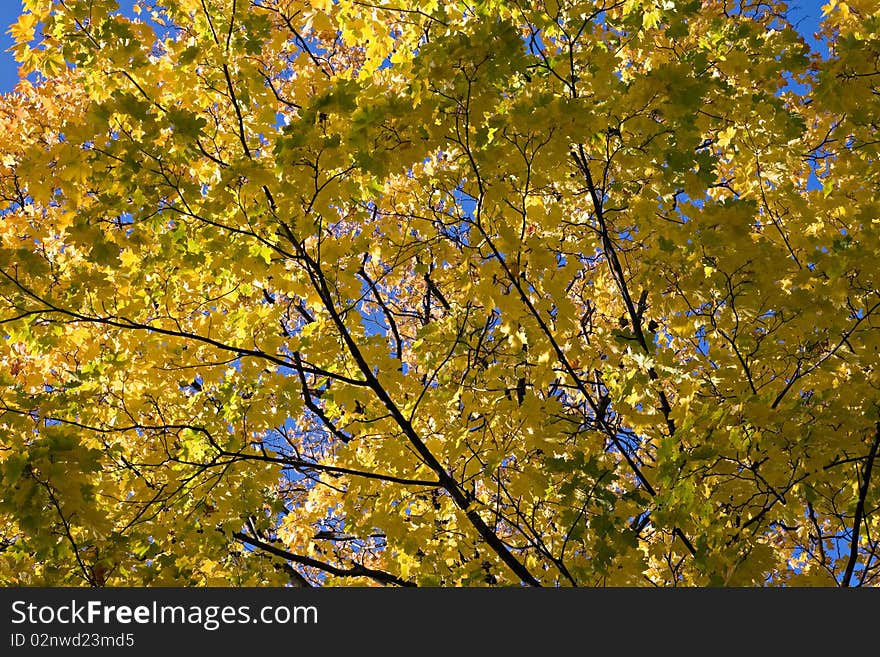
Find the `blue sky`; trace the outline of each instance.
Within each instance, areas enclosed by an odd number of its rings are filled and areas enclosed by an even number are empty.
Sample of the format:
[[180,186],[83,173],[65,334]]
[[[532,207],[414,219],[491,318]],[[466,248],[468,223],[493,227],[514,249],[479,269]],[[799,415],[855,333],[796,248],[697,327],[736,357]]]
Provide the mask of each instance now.
[[11,54],[6,50],[12,46],[12,40],[8,32],[9,26],[16,21],[21,11],[22,3],[18,0],[0,0],[0,24],[2,28],[0,36],[0,69],[0,92],[6,92],[13,88],[17,80],[17,66]]
[[818,29],[822,13],[821,7],[826,4],[827,0],[793,0],[788,3],[789,7],[789,18],[806,38],[813,47],[818,49],[819,44],[812,36]]
[[[7,92],[13,88],[17,80],[17,66],[11,54],[7,50],[13,44],[7,28],[16,21],[22,6],[20,0],[0,0],[0,92]],[[811,37],[818,27],[819,20],[821,16],[821,6],[828,0],[792,0],[789,4],[790,16],[805,36],[816,46]]]

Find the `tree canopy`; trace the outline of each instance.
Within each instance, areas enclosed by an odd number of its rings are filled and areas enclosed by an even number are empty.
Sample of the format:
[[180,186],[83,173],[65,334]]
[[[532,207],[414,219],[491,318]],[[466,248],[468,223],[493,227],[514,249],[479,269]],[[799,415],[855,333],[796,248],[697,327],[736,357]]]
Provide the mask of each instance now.
[[880,318],[880,269],[880,10],[873,0],[830,1],[820,30],[829,52],[813,52],[776,0],[143,0],[121,11],[114,0],[24,0],[25,11],[12,29],[23,80],[0,101],[0,578],[5,585],[738,585],[874,585],[880,582]]

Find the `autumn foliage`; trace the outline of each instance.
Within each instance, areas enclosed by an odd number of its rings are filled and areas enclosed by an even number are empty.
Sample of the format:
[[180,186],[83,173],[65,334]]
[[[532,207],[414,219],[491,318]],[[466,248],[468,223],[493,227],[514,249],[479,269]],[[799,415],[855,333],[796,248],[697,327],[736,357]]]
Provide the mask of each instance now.
[[146,0],[120,9],[113,0],[25,0],[26,11],[12,28],[23,79],[0,103],[0,583],[64,585],[876,585],[880,580],[880,165],[880,12],[874,0],[829,1],[820,34],[829,52],[813,52],[778,1],[691,0]]

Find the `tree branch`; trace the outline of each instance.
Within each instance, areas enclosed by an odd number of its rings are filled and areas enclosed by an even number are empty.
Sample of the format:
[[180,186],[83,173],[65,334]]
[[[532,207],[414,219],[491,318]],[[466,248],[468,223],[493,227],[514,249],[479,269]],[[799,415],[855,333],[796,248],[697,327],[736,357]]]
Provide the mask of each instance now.
[[875,425],[875,436],[865,462],[853,524],[850,546],[850,553],[841,583],[841,587],[849,587],[858,558],[861,525],[865,515],[865,504],[870,484],[873,463],[880,448],[880,421]]
[[292,562],[319,569],[329,574],[341,577],[366,577],[384,585],[392,585],[404,587],[415,587],[414,583],[387,572],[369,568],[357,563],[353,564],[351,568],[346,569],[312,558],[298,555],[240,532],[234,532],[232,536],[238,541]]

